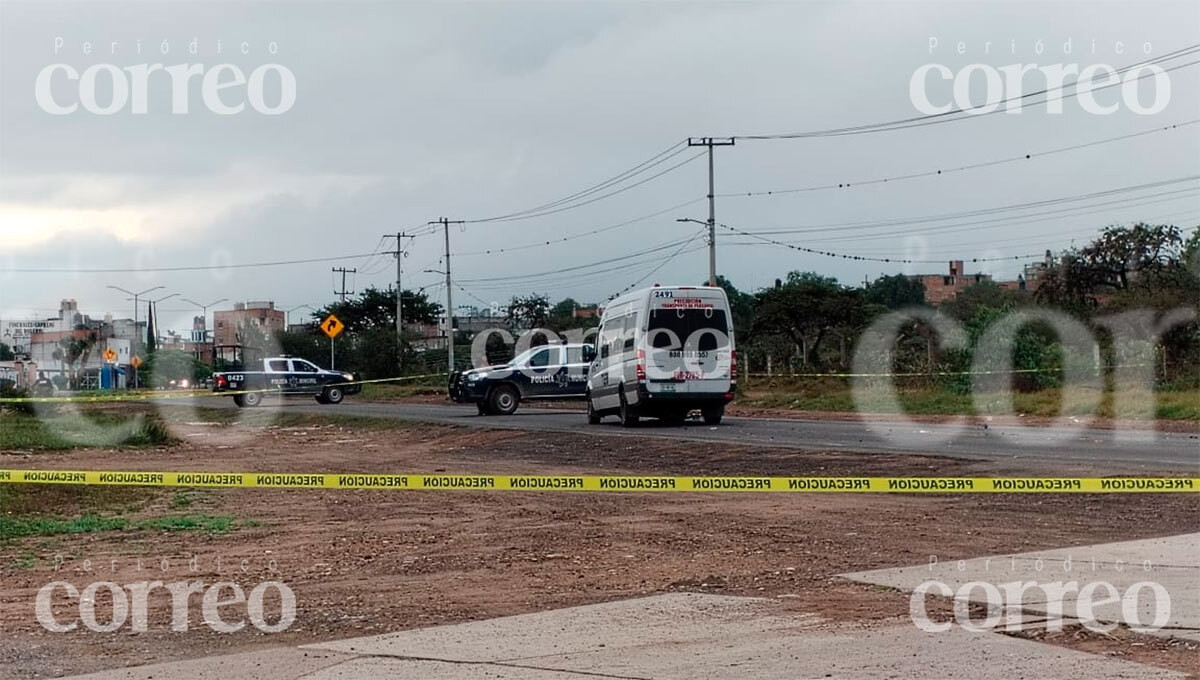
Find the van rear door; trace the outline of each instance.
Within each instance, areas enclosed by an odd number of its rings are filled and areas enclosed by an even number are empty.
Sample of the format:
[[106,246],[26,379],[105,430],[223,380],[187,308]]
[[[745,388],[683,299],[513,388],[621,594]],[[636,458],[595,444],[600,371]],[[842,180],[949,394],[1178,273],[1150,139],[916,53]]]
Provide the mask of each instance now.
[[728,304],[723,290],[716,288],[666,288],[651,290],[647,316],[645,342],[647,377],[647,389],[652,394],[667,395],[673,393],[684,395],[723,394],[731,389],[730,371],[733,342]]

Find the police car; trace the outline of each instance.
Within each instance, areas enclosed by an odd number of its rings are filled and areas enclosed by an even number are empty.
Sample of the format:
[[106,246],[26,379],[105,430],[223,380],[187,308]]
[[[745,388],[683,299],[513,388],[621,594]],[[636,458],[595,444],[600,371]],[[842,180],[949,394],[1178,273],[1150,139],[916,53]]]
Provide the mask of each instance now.
[[213,393],[232,392],[235,404],[240,407],[254,407],[260,405],[266,395],[281,396],[312,396],[320,404],[340,404],[345,395],[361,392],[362,384],[354,382],[354,376],[349,373],[323,369],[304,359],[286,356],[263,358],[261,371],[234,371],[213,373]]
[[589,367],[595,356],[595,348],[589,344],[565,344],[534,347],[522,353],[506,364],[455,372],[450,376],[449,395],[453,401],[461,403],[476,403],[480,415],[510,415],[516,411],[520,402],[526,399],[572,399],[585,397]]

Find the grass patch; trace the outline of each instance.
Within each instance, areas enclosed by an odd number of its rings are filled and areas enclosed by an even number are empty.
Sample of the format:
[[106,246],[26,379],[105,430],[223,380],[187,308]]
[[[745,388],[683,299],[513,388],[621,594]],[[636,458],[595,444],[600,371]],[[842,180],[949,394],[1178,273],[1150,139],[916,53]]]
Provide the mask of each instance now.
[[0,450],[61,450],[92,447],[128,447],[132,448],[169,445],[178,443],[163,422],[153,415],[144,413],[116,413],[100,410],[81,410],[70,414],[46,414],[39,416],[14,412],[0,412]]
[[79,515],[110,513],[116,514],[137,512],[149,506],[162,495],[162,490],[151,487],[96,486],[78,485],[0,484],[0,513],[7,515],[36,515],[46,513],[48,508],[60,514]]
[[429,380],[401,383],[376,383],[364,385],[361,394],[361,398],[372,401],[396,401],[417,396],[445,396],[447,392],[445,380],[439,377],[434,383]]
[[86,534],[103,532],[131,530],[166,531],[201,531],[212,534],[224,534],[234,530],[236,523],[234,518],[226,516],[198,515],[168,516],[134,521],[121,516],[100,517],[93,514],[72,518],[14,517],[0,516],[0,540],[9,540],[34,536],[45,537],[69,534]]

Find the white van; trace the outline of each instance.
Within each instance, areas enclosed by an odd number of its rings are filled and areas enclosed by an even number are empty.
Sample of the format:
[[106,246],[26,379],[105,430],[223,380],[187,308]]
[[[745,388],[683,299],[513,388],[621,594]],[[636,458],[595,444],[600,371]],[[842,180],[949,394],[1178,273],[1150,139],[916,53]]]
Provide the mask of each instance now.
[[643,415],[682,424],[691,410],[699,409],[707,425],[720,423],[726,404],[732,400],[736,384],[736,357],[731,316],[725,291],[721,287],[693,286],[657,286],[622,295],[605,305],[597,340],[597,355],[590,368],[587,386],[588,423],[597,424],[607,414],[617,415],[624,426],[634,426]]

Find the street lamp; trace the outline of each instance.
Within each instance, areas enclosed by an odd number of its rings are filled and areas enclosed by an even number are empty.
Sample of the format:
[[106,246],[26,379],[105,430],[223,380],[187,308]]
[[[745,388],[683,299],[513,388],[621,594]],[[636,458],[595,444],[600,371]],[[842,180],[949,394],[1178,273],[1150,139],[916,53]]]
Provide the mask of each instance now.
[[[124,293],[131,296],[134,302],[134,332],[131,353],[135,357],[138,351],[138,346],[141,342],[140,331],[138,325],[138,301],[140,297],[150,292],[164,288],[164,286],[156,286],[136,293],[114,285],[108,285],[107,288],[113,289]],[[134,379],[134,386],[137,387],[137,374],[135,368]]]
[[134,303],[134,314],[133,318],[135,326],[134,327],[135,332],[134,334],[135,344],[134,350],[136,353],[137,347],[135,346],[141,343],[140,331],[138,329],[138,302],[140,297],[150,292],[164,288],[164,286],[156,286],[136,293],[114,285],[108,285],[107,288],[113,289],[124,293],[131,296]]
[[189,303],[202,309],[202,315],[204,319],[204,324],[205,336],[203,341],[207,341],[208,330],[207,329],[207,309],[216,305],[222,302],[227,302],[229,299],[224,298],[213,301],[207,304],[202,304],[186,298],[181,298],[181,301]]

